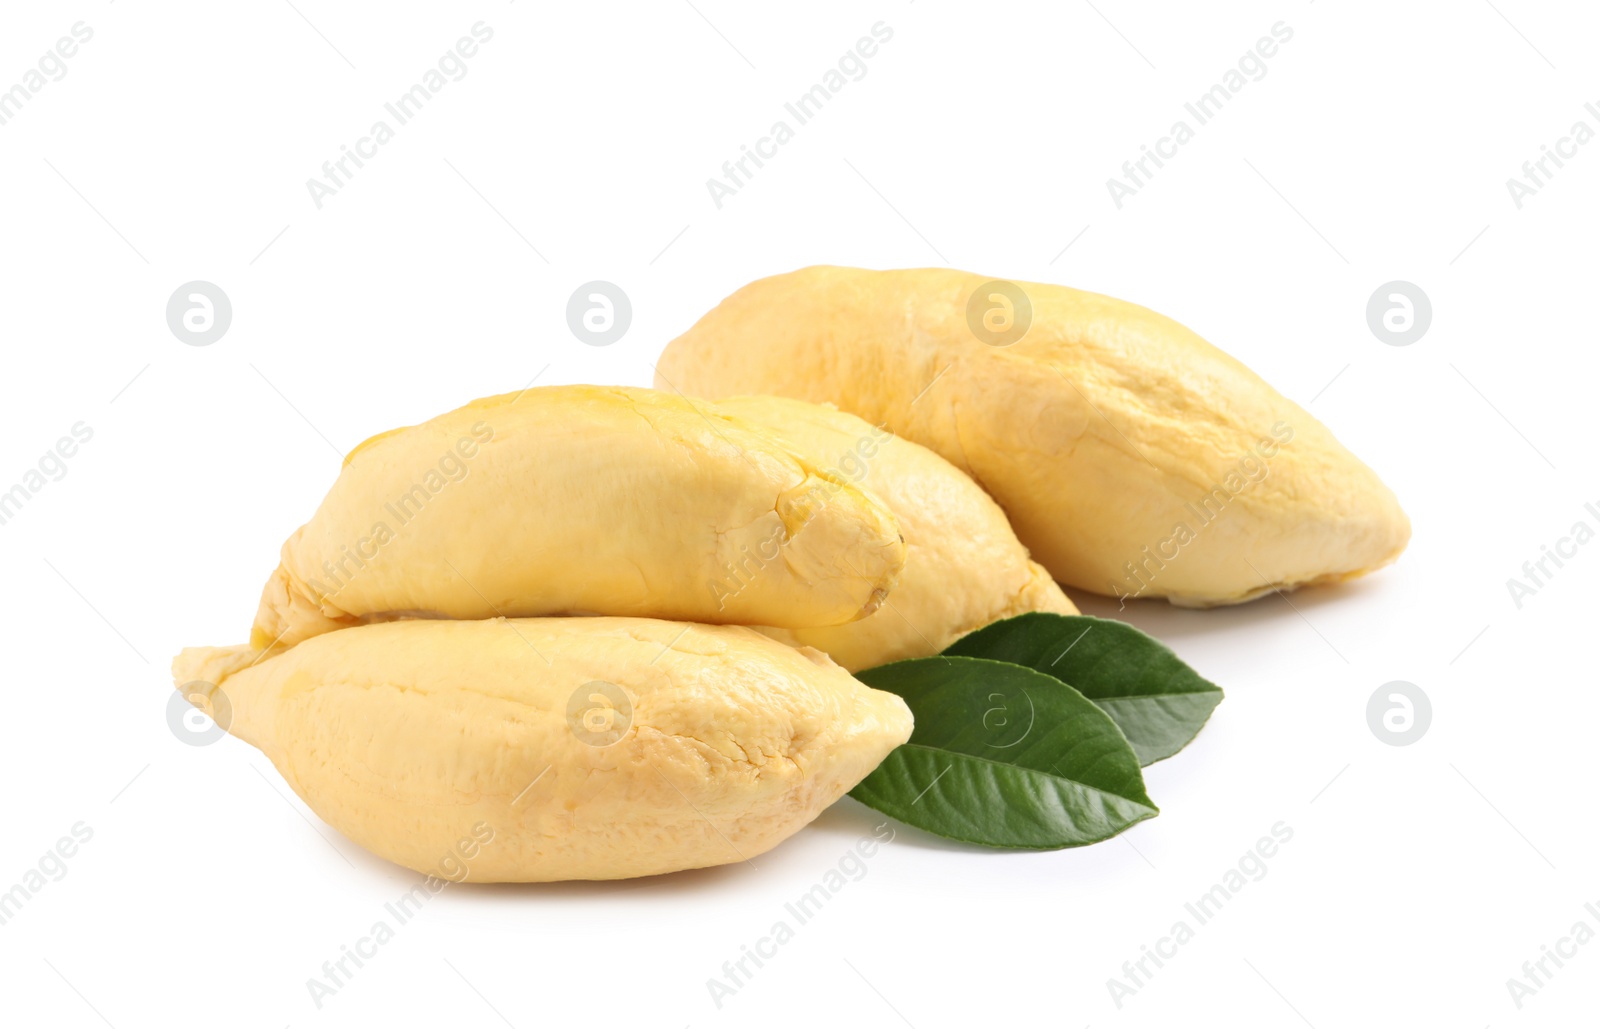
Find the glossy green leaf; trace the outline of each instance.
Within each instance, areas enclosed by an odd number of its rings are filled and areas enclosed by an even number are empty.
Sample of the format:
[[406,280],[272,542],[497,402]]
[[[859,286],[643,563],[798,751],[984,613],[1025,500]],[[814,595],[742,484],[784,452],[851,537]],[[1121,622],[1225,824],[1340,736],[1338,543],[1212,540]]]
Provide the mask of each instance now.
[[1144,766],[1176,754],[1195,737],[1223,698],[1222,690],[1196,673],[1165,645],[1126,623],[1096,617],[1030,613],[993,623],[956,641],[944,653],[1016,663],[1045,673],[1075,688],[1109,714],[1129,740]]
[[855,799],[908,824],[948,838],[995,847],[1045,849],[1079,846],[1103,840],[1158,812],[1146,793],[1137,756],[1111,718],[1079,693],[1055,679],[1019,665],[967,657],[935,657],[896,662],[857,674],[868,686],[901,695],[915,716],[913,735],[850,793]]

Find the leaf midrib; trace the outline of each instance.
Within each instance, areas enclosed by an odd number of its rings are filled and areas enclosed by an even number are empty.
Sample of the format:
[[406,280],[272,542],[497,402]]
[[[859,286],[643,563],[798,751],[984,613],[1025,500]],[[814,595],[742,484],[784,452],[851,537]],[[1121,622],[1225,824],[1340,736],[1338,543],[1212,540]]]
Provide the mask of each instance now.
[[922,752],[949,757],[953,756],[980,762],[986,765],[1042,776],[1077,786],[1095,793],[1116,798],[1158,814],[1160,810],[1152,804],[1068,776],[980,756],[933,746],[908,742],[900,746],[906,749],[914,749]]

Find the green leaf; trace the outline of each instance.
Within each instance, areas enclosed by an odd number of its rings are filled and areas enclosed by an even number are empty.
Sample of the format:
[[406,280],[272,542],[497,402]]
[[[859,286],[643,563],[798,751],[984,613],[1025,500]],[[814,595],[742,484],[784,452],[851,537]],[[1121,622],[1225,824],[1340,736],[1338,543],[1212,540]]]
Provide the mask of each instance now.
[[858,673],[857,677],[871,687],[901,695],[916,718],[912,737],[850,792],[858,800],[897,819],[940,836],[994,847],[1050,849],[1083,845],[1103,840],[1159,812],[1146,793],[1137,757],[1114,722],[1092,702],[1055,679],[1019,665],[967,657],[932,657],[893,663]]
[[1141,765],[1148,765],[1177,753],[1194,738],[1223,698],[1222,690],[1196,673],[1165,645],[1126,623],[1094,617],[1031,613],[995,622],[951,644],[944,653],[1011,662],[1045,673],[1071,686],[1101,707],[1118,725],[1138,755]]

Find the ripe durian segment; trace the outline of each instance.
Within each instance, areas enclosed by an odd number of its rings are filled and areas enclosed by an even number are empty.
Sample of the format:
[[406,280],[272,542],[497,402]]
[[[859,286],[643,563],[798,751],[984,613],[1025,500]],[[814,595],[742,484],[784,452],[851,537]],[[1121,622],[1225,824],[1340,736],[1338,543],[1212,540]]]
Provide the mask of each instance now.
[[911,734],[912,717],[900,697],[867,688],[818,651],[788,647],[747,628],[612,617],[455,621],[409,620],[344,629],[265,654],[243,647],[185,649],[173,662],[174,682],[197,705],[269,757],[294,791],[327,823],[375,854],[420,872],[478,882],[625,878],[748,860],[774,847],[847,792]]
[[1235,360],[1172,319],[1125,301],[1055,285],[997,282],[950,268],[878,271],[817,266],[754,282],[733,294],[667,347],[658,365],[660,379],[689,393],[713,398],[765,392],[830,403],[939,453],[974,478],[1005,509],[1020,541],[1063,584],[1115,596],[1165,596],[1175,604],[1202,606],[1240,602],[1272,590],[1353,578],[1395,561],[1410,538],[1410,524],[1392,492],[1318,421]]
[[416,426],[385,432],[354,448],[317,513],[282,546],[280,565],[265,586],[250,640],[257,649],[294,644],[332,629],[407,616],[462,619],[589,613],[793,627],[839,624],[870,614],[892,587],[905,558],[899,530],[888,510],[853,486],[835,481],[765,435],[708,403],[647,389],[557,385],[482,399]]

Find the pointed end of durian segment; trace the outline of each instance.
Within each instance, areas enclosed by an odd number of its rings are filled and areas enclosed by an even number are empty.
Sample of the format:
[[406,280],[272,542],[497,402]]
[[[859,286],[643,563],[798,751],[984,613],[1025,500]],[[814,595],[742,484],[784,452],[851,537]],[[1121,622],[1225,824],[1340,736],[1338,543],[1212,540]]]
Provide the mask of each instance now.
[[294,595],[287,572],[280,563],[264,585],[250,635],[250,646],[256,650],[266,650],[281,638],[289,628],[288,612],[292,612]]
[[[881,728],[887,746],[883,750],[883,758],[895,748],[908,742],[914,729],[914,718],[909,707],[903,698],[887,691],[871,690],[868,699],[873,711],[873,718]],[[871,767],[876,767],[876,761]]]
[[172,671],[175,687],[191,705],[203,712],[226,732],[263,751],[272,737],[270,709],[263,716],[261,704],[253,702],[246,680],[230,684],[231,678],[276,656],[286,648],[261,651],[247,644],[223,647],[186,647],[172,661]]
[[264,655],[251,645],[237,645],[226,647],[192,647],[183,649],[172,661],[171,669],[175,686],[193,703],[204,708],[197,698],[208,700],[228,677],[256,663]]
[[1391,546],[1389,551],[1372,569],[1382,568],[1397,561],[1408,546],[1412,537],[1412,523],[1396,497],[1393,502],[1390,523]]
[[305,586],[280,563],[264,585],[250,635],[250,646],[259,652],[280,645],[287,647],[339,626],[324,613],[318,600],[309,595]]
[[286,648],[323,633],[355,624],[358,620],[338,612],[331,602],[331,595],[324,597],[314,585],[303,583],[280,564],[264,586],[250,636],[250,646],[258,651]]
[[234,730],[234,709],[221,685],[231,676],[249,667],[265,655],[246,643],[237,647],[184,647],[173,660],[173,684],[189,703],[197,707],[228,732]]

